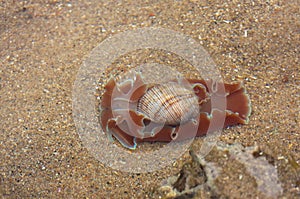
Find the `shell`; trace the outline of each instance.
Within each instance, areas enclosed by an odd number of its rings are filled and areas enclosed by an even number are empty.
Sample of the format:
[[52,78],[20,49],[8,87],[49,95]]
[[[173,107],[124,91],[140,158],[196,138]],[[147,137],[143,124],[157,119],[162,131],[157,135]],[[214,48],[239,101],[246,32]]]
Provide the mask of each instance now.
[[199,110],[198,97],[194,93],[192,89],[186,88],[179,84],[174,82],[169,83],[156,85],[149,89],[147,91],[140,99],[137,106],[137,111],[143,114],[152,121],[159,123],[163,123],[167,125],[178,125],[198,116]]
[[[251,105],[249,97],[242,83],[227,84],[222,82],[216,82],[212,80],[192,79],[187,79],[187,83],[180,79],[176,79],[168,83],[160,84],[151,84],[145,83],[141,74],[137,73],[131,78],[118,84],[116,83],[115,79],[110,79],[105,87],[105,92],[102,97],[100,109],[101,113],[100,124],[109,137],[114,137],[125,147],[129,149],[136,149],[137,143],[144,142],[151,142],[156,141],[163,142],[180,141],[198,136],[202,136],[210,132],[216,131],[222,128],[239,124],[247,124],[251,111]],[[225,110],[222,104],[224,98],[226,99]]]

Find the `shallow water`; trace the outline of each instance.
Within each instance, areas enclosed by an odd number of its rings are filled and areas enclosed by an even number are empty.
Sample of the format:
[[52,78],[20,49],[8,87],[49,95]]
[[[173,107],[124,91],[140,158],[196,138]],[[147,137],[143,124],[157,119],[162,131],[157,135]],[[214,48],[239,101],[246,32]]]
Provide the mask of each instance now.
[[[38,1],[5,1],[0,3],[0,64],[0,132],[0,195],[7,198],[43,197],[104,198],[153,198],[164,197],[165,192],[160,192],[161,183],[178,174],[191,160],[187,150],[182,156],[175,158],[173,163],[156,172],[136,174],[114,170],[97,160],[84,145],[75,126],[72,109],[73,86],[77,73],[88,55],[103,40],[117,33],[144,27],[161,27],[177,31],[193,38],[206,49],[216,64],[225,82],[243,81],[251,98],[253,112],[248,125],[225,129],[219,139],[227,148],[224,153],[222,146],[205,157],[208,165],[213,162],[212,170],[216,170],[214,184],[214,189],[208,189],[210,184],[196,194],[207,198],[215,196],[233,198],[262,198],[266,197],[295,198],[300,196],[299,164],[300,156],[299,109],[300,105],[299,94],[299,26],[299,5],[297,1],[278,1],[242,3],[232,2],[178,1],[152,2],[133,1],[125,2],[107,2],[91,1],[61,2],[54,0]],[[139,64],[155,62],[179,68],[190,65],[184,60],[164,52],[142,51],[120,58],[110,66],[105,73],[99,75],[99,82],[93,82],[101,88],[113,74],[118,75]],[[155,144],[145,143],[139,147],[150,151],[155,147],[164,147],[159,143]],[[194,139],[192,147],[195,151],[199,151],[204,138]],[[198,179],[195,171],[200,172],[199,167],[191,166],[189,172],[194,175],[196,183],[201,183],[203,179]],[[260,148],[254,156],[250,153],[254,146]],[[197,76],[191,70],[189,76]],[[179,194],[175,191],[172,198]],[[266,178],[265,173],[271,174]],[[232,148],[240,145],[244,147]]]

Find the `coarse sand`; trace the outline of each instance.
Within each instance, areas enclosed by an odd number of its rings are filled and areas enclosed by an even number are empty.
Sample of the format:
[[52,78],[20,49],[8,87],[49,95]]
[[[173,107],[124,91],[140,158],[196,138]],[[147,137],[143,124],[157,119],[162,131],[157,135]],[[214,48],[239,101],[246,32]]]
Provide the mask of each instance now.
[[[17,1],[1,0],[0,5],[0,134],[0,198],[194,198],[300,198],[300,75],[300,5],[298,0],[276,1],[179,1],[83,1],[67,1],[49,0]],[[243,81],[251,99],[252,111],[249,124],[225,129],[220,137],[220,146],[215,148],[204,160],[197,160],[193,151],[199,149],[204,138],[198,138],[192,143],[191,155],[187,152],[166,168],[154,172],[144,173],[129,173],[111,169],[92,156],[82,142],[76,130],[72,114],[72,89],[78,70],[93,48],[108,37],[126,31],[143,27],[160,27],[176,31],[188,35],[204,47],[215,62],[225,82]],[[152,52],[140,51],[134,54],[140,58],[121,59],[112,66],[115,74],[134,66],[142,56],[145,63]],[[171,57],[166,60],[176,66],[181,64]],[[99,80],[100,84],[106,82],[110,71],[107,71],[107,77]],[[145,146],[161,146],[159,142]],[[218,174],[214,176],[209,169]],[[264,168],[255,167],[254,163]]]

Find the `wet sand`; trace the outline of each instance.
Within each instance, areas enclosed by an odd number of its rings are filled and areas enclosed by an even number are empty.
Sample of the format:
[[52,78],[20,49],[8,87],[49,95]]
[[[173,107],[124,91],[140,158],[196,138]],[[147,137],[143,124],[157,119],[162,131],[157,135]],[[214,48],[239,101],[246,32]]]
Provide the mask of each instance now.
[[[5,198],[162,198],[173,198],[180,195],[187,198],[195,197],[246,198],[295,198],[300,196],[300,133],[299,129],[300,117],[300,76],[299,54],[300,38],[300,7],[298,1],[269,1],[268,3],[252,2],[247,3],[198,1],[152,2],[135,1],[124,3],[101,3],[94,1],[61,2],[56,0],[42,1],[0,2],[0,57],[0,122],[0,195]],[[142,27],[161,27],[177,31],[190,36],[202,45],[211,55],[226,82],[243,81],[251,98],[252,106],[252,113],[249,124],[225,129],[220,139],[224,146],[215,148],[203,161],[193,159],[187,152],[173,164],[166,168],[152,173],[134,174],[113,170],[95,159],[84,146],[76,130],[72,115],[72,87],[79,69],[91,50],[107,37],[125,31]],[[242,157],[247,157],[249,161],[259,159],[264,168],[275,168],[278,182],[266,190],[260,188],[261,180],[252,173],[249,165]],[[180,172],[195,177],[194,187],[204,185],[198,189],[191,189],[190,194],[180,193],[180,187],[192,181],[174,184],[165,182],[173,178],[175,182]],[[216,178],[210,178],[208,168],[221,168]],[[204,138],[197,138],[192,145],[193,150],[199,149]],[[245,151],[245,155],[237,156],[231,145]],[[270,189],[282,190],[269,195]],[[216,167],[211,167],[212,161]]]

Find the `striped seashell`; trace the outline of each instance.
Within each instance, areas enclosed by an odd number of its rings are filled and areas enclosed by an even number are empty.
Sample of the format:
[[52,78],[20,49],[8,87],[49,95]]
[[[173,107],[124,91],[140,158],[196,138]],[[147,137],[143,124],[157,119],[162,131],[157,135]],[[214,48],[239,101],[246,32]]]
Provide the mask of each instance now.
[[152,121],[159,123],[163,123],[167,125],[178,125],[198,116],[199,110],[198,98],[192,89],[188,89],[179,84],[174,82],[169,83],[156,85],[151,88],[139,99],[137,107],[137,111],[143,114]]
[[155,141],[164,142],[179,141],[198,136],[202,136],[208,133],[230,126],[241,124],[247,124],[251,111],[251,105],[249,97],[242,83],[225,84],[222,82],[216,82],[211,80],[191,79],[181,80],[183,79],[174,79],[167,83],[159,84],[148,84],[143,81],[143,77],[138,73],[132,78],[118,84],[112,79],[106,84],[104,93],[101,100],[101,115],[100,122],[103,129],[109,137],[114,137],[125,147],[131,149],[136,149],[137,143]]

